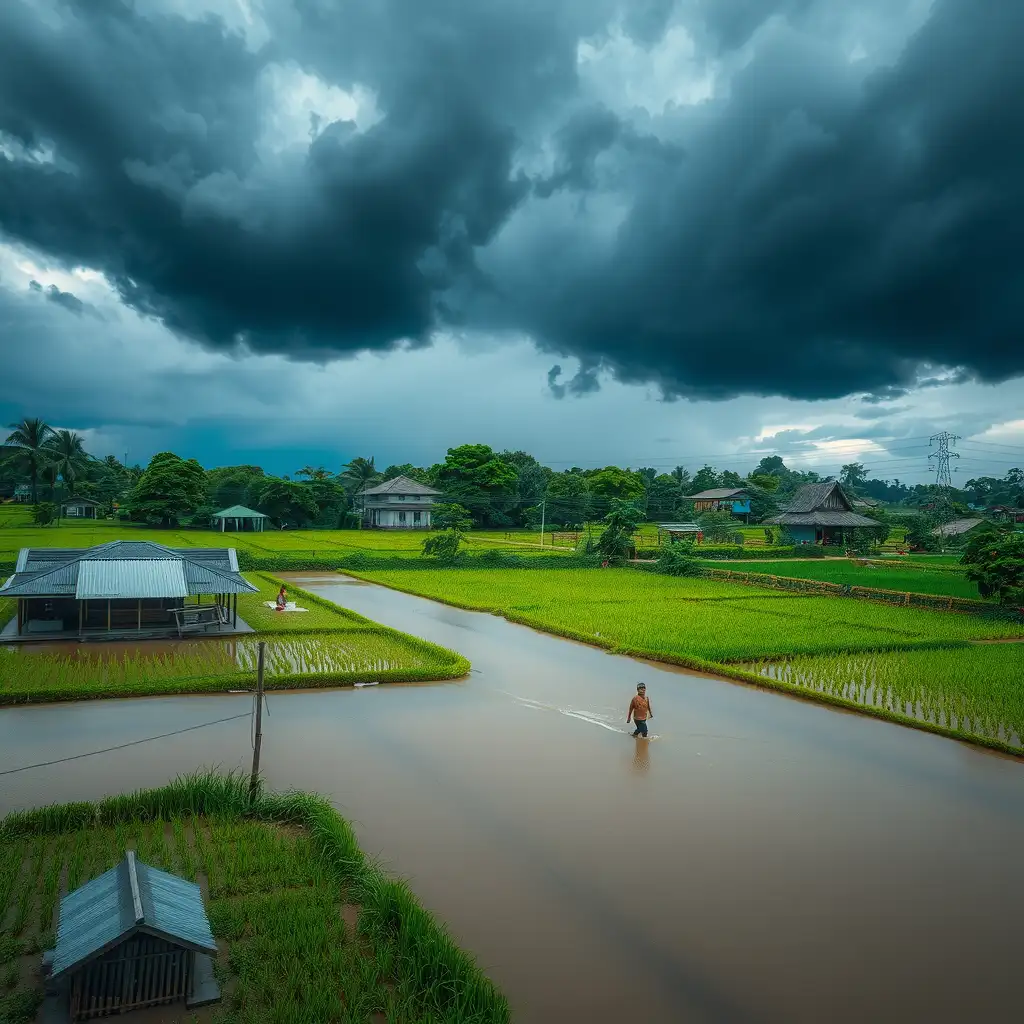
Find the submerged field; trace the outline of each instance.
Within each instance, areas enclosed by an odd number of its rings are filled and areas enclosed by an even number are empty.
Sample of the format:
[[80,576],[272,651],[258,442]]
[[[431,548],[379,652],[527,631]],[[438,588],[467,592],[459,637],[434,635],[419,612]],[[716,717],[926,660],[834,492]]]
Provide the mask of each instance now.
[[862,566],[845,559],[811,561],[760,561],[736,567],[747,573],[761,573],[792,578],[832,582],[838,584],[981,600],[975,583],[968,580],[955,564],[934,564],[930,566],[920,563],[905,565],[895,561],[875,562]]
[[262,604],[276,594],[279,582],[261,574],[246,574],[261,590],[259,595],[241,595],[238,612],[258,633],[228,638],[60,645],[55,653],[47,646],[26,645],[19,649],[0,646],[0,704],[222,691],[253,687],[256,677],[258,640],[266,641],[265,685],[268,689],[459,678],[469,671],[469,663],[457,653],[381,625],[295,589],[288,589],[306,613],[278,613]]
[[366,862],[347,823],[318,797],[263,795],[251,806],[243,780],[208,776],[182,780],[161,790],[108,799],[96,807],[76,803],[0,819],[0,1022],[24,1024],[35,1020],[42,993],[36,970],[42,950],[53,946],[59,898],[117,864],[131,848],[142,862],[199,883],[220,953],[215,969],[222,992],[221,1005],[199,1011],[203,1018],[232,1024],[387,1021],[396,1024],[441,1020],[506,1024],[509,1010],[503,997],[420,906],[406,886],[386,878]]
[[[1019,747],[1024,710],[1024,642],[981,644],[985,640],[1024,641],[1024,625],[952,613],[896,607],[846,599],[770,591],[718,581],[664,577],[628,569],[599,570],[393,571],[358,574],[365,579],[464,607],[495,612],[522,623],[626,653],[754,679],[757,672],[788,689],[836,698],[840,702],[935,724],[952,731],[984,738],[1010,737],[1006,743]],[[854,686],[834,675],[821,675],[821,685],[806,682],[813,674],[768,670],[755,666],[804,656],[819,666],[875,664],[880,672],[879,687]],[[911,713],[905,705],[916,702],[922,710]]]

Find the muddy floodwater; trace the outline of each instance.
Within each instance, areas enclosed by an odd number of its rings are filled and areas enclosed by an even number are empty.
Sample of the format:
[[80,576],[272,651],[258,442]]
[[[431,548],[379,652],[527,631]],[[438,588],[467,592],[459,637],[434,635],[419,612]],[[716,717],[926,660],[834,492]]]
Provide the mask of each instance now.
[[[952,1022],[1018,1019],[1019,916],[1024,903],[1024,764],[941,738],[736,684],[608,654],[503,621],[326,574],[295,574],[292,581],[380,622],[458,650],[471,659],[475,671],[463,682],[270,695],[262,758],[269,784],[324,792],[354,823],[365,849],[405,878],[511,998],[515,1020],[532,1024],[662,1022]],[[103,702],[0,710],[0,771],[97,749],[246,711],[252,699],[245,695]],[[196,765],[247,765],[250,755],[249,721],[240,720],[50,767],[0,776],[0,811],[154,785]],[[645,681],[655,714],[649,741],[633,740],[626,731],[625,709],[639,679]]]

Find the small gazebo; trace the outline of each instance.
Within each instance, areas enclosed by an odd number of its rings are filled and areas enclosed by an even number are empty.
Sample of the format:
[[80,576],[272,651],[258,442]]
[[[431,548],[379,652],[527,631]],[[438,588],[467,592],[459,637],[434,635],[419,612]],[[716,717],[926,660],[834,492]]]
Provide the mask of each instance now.
[[262,513],[240,505],[236,505],[221,511],[211,517],[213,528],[222,532],[228,531],[235,532],[264,532],[265,524],[269,517]]

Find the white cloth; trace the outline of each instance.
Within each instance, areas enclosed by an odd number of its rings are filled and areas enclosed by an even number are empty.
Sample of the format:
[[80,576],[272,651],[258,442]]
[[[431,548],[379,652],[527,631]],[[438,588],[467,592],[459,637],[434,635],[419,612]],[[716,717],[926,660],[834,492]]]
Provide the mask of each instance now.
[[[307,612],[308,609],[297,607],[294,602],[289,602],[280,610],[283,612]],[[268,601],[264,602],[266,606],[272,609],[278,609],[275,601]]]

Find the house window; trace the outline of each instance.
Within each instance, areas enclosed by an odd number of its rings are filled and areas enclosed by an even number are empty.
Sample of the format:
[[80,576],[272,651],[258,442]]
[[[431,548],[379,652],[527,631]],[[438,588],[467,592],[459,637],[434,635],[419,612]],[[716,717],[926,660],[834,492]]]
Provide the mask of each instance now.
[[402,510],[398,512],[398,520],[400,524],[405,524],[406,520],[406,511]]
[[413,514],[413,521],[415,525],[419,525],[421,522],[421,512],[416,510]]

